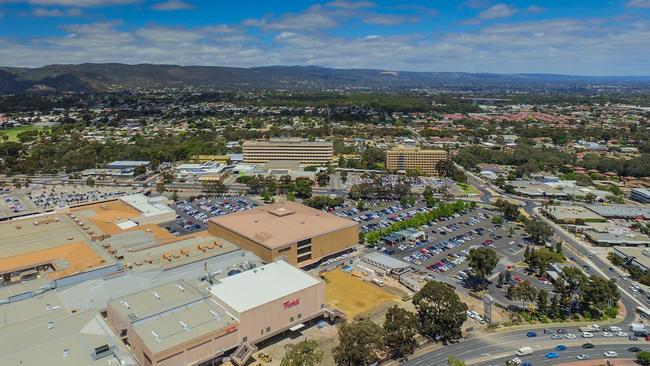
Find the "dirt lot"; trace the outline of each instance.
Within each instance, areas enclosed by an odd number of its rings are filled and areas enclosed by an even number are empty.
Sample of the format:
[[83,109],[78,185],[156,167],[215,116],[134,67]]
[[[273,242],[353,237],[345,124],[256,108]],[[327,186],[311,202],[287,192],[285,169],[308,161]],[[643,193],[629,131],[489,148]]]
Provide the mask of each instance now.
[[348,319],[352,319],[360,314],[370,314],[374,313],[376,308],[390,302],[396,303],[401,301],[400,296],[391,293],[371,283],[362,281],[363,280],[343,271],[337,269],[324,274],[326,282],[326,297],[328,306],[342,311]]

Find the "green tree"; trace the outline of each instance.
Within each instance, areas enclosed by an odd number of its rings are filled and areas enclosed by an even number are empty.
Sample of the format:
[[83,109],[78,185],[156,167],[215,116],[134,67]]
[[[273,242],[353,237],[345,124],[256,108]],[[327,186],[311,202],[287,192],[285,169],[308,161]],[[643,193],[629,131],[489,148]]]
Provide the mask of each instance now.
[[342,366],[363,366],[368,365],[378,360],[377,352],[381,350],[384,346],[384,329],[367,318],[350,323],[344,323],[339,325],[338,332],[339,343],[333,350],[333,356],[337,365]]
[[304,340],[296,344],[292,344],[288,346],[288,351],[282,359],[280,366],[316,366],[321,364],[323,356],[323,352],[319,350],[317,342],[313,340]]
[[517,284],[512,287],[512,292],[511,294],[514,299],[522,301],[522,307],[524,302],[531,302],[535,301],[537,294],[535,287],[530,284],[527,280],[525,280]]
[[163,193],[165,190],[165,184],[161,182],[156,184],[156,192],[159,193]]
[[643,365],[644,366],[649,366],[650,364],[650,352],[644,351],[640,351],[642,352],[637,353],[636,358],[637,356],[637,361]]
[[616,283],[613,279],[608,280],[598,276],[591,276],[590,280],[580,287],[580,297],[584,306],[594,308],[599,310],[603,310],[607,307],[615,306],[620,298],[620,295]]
[[519,216],[519,210],[518,205],[514,204],[502,199],[498,199],[495,204],[499,210],[503,213],[504,218],[510,221],[516,221]]
[[538,291],[536,303],[537,301],[537,310],[539,315],[541,316],[547,314],[548,310],[548,293],[546,289],[542,288]]
[[538,249],[534,249],[530,251],[527,262],[530,269],[536,270],[538,274],[543,274],[551,263],[562,262],[564,261],[564,257],[561,253],[557,253],[554,251],[546,247],[543,247]]
[[383,328],[385,332],[385,343],[393,356],[397,358],[402,358],[413,353],[417,346],[417,342],[415,338],[417,331],[417,318],[413,313],[405,309],[394,306],[387,311]]
[[357,200],[356,204],[356,208],[361,211],[364,211],[365,209],[365,202],[362,200]]
[[484,247],[480,247],[469,250],[468,265],[473,271],[482,286],[484,284],[487,277],[492,273],[498,262],[497,254],[492,248]]
[[434,340],[450,341],[461,337],[462,333],[461,327],[467,317],[466,312],[468,308],[466,304],[462,302],[457,294],[450,287],[440,282],[434,281],[430,281],[425,284],[423,288],[414,295],[412,300],[417,312],[420,334]]
[[536,219],[532,219],[534,220],[530,220],[526,223],[525,230],[532,240],[539,244],[543,244],[552,234],[552,230],[550,226],[542,221]]
[[312,193],[312,181],[307,178],[304,178],[300,177],[295,180],[295,190],[296,196],[303,198],[307,198],[311,197]]

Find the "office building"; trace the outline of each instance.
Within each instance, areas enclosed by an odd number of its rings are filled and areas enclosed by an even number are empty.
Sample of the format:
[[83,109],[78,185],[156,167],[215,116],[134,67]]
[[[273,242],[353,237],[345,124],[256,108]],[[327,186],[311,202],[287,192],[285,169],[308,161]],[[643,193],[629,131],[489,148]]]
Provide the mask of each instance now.
[[437,176],[439,175],[437,168],[438,162],[445,160],[448,158],[447,152],[443,150],[424,150],[413,148],[398,147],[397,148],[386,151],[386,169],[393,171],[399,171],[418,170],[423,174]]
[[300,139],[273,139],[262,141],[246,141],[243,145],[243,159],[245,164],[258,163],[266,163],[270,161],[279,160],[297,161],[302,165],[327,165],[332,163],[333,157],[333,143],[330,141],[308,141]]
[[340,217],[293,202],[286,202],[264,206],[249,210],[211,218],[208,224],[208,229],[211,234],[225,239],[237,245],[243,249],[251,251],[263,260],[269,262],[284,256],[288,262],[301,267],[315,263],[321,259],[347,250],[358,243],[358,224],[354,221]]

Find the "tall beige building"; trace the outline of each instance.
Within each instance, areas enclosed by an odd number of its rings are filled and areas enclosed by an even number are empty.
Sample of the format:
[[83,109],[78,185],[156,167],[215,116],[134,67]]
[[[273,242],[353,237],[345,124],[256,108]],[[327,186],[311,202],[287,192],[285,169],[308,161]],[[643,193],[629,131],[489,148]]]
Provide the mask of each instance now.
[[386,151],[386,169],[395,171],[418,170],[424,174],[429,175],[437,176],[439,175],[436,167],[437,163],[448,158],[448,153],[444,150],[422,150],[418,148],[413,148],[399,147]]
[[272,139],[261,141],[245,141],[243,145],[243,159],[244,163],[265,163],[280,160],[297,161],[301,164],[308,165],[327,165],[332,163],[333,155],[333,143],[330,141],[308,141],[300,139]]

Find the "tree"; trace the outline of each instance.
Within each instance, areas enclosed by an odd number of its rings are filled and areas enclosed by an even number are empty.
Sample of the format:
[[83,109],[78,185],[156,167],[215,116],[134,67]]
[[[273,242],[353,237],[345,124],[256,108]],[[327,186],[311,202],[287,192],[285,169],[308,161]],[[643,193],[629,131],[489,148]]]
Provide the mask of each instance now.
[[486,278],[492,273],[498,262],[497,254],[492,248],[484,247],[480,247],[469,250],[468,266],[473,270],[475,275],[479,280],[482,286],[485,282]]
[[163,193],[165,190],[165,184],[161,182],[156,184],[156,192],[159,193]]
[[558,253],[562,253],[562,243],[563,242],[559,241],[555,244],[555,252]]
[[95,180],[93,178],[89,177],[86,180],[86,185],[90,187],[91,187],[95,186]]
[[317,184],[322,187],[328,185],[330,180],[330,175],[325,171],[320,171],[320,172],[316,174],[316,176]]
[[602,310],[608,307],[614,306],[620,298],[620,295],[616,283],[613,279],[608,280],[598,276],[591,276],[590,280],[580,287],[580,297],[584,306]]
[[497,207],[503,214],[504,218],[511,221],[516,221],[519,216],[519,209],[517,205],[502,199],[498,199],[495,203]]
[[449,159],[445,159],[440,161],[436,163],[436,171],[437,169],[439,175],[443,177],[447,177],[449,178],[453,177],[456,172],[457,169],[453,161]]
[[397,358],[402,358],[411,354],[417,346],[417,342],[415,338],[417,327],[417,320],[416,315],[405,309],[394,306],[388,309],[383,327],[385,334],[385,343],[393,356]]
[[422,335],[434,340],[444,340],[445,342],[460,338],[462,334],[461,328],[466,318],[467,305],[461,301],[458,295],[450,287],[440,282],[434,281],[430,281],[425,284],[423,288],[414,295],[412,300],[417,312],[419,330]]
[[548,311],[548,293],[546,289],[542,288],[541,288],[538,293],[537,298],[537,310],[539,315],[545,315]]
[[358,200],[356,203],[356,208],[360,211],[364,211],[365,209],[365,202],[362,200]]
[[295,180],[295,192],[297,196],[303,198],[307,198],[311,197],[312,193],[312,181],[307,178],[300,177]]
[[321,364],[323,356],[323,352],[319,350],[317,342],[313,340],[304,340],[296,344],[292,344],[288,346],[289,349],[281,361],[281,366],[316,366]]
[[493,224],[498,225],[502,225],[503,223],[503,217],[499,216],[494,216],[491,221],[492,221]]
[[333,350],[333,356],[337,365],[342,366],[362,366],[370,364],[378,360],[377,352],[384,347],[384,332],[382,328],[367,318],[350,323],[344,323],[339,326],[338,331],[339,343]]
[[650,352],[644,351],[640,351],[642,352],[637,353],[636,358],[637,356],[637,361],[643,365],[644,366],[649,366],[650,364]]
[[530,236],[532,240],[538,244],[542,244],[552,235],[552,230],[550,226],[544,222],[537,219],[532,219],[527,222],[525,228],[526,233]]
[[564,261],[564,257],[561,253],[557,253],[554,251],[546,247],[531,250],[528,256],[526,263],[528,263],[530,269],[536,270],[538,274],[543,274],[551,263],[562,262]]
[[176,190],[175,189],[172,193],[171,197],[172,201],[177,201],[178,199],[178,194]]
[[524,302],[532,302],[536,299],[537,293],[535,287],[530,284],[526,279],[512,287],[512,298],[522,301],[522,307]]

